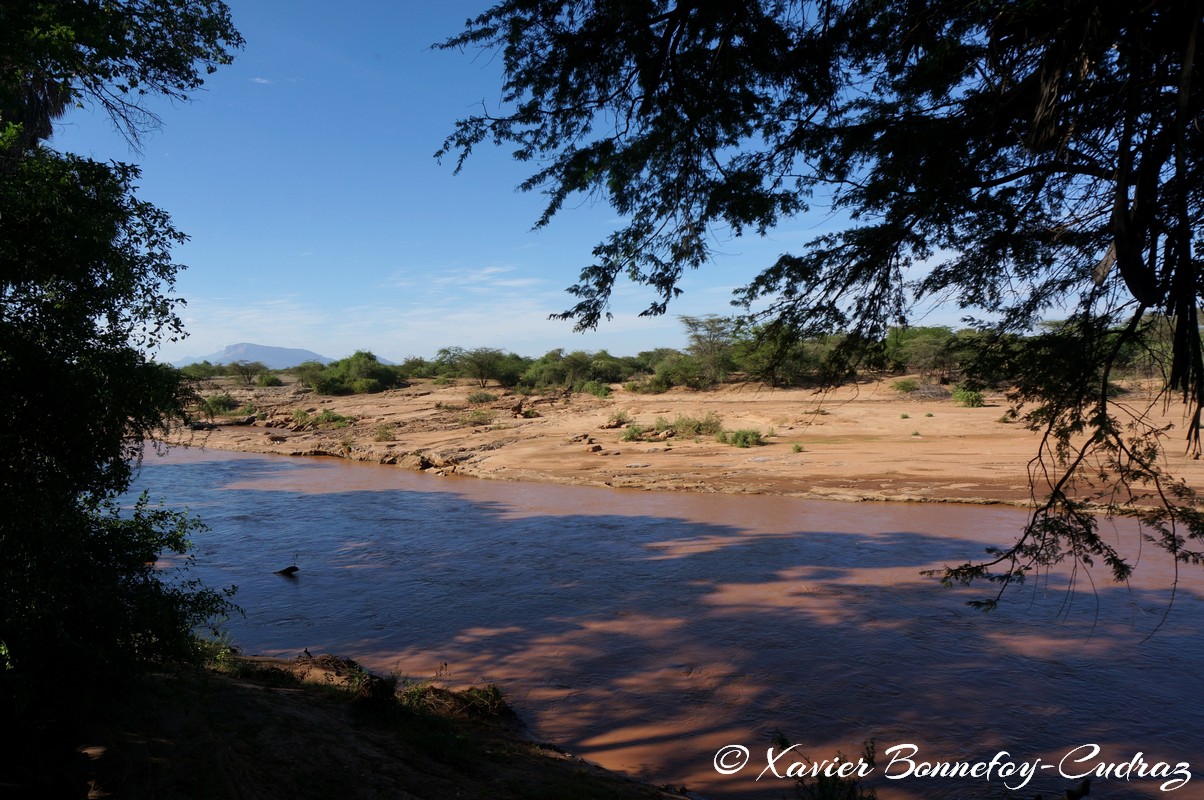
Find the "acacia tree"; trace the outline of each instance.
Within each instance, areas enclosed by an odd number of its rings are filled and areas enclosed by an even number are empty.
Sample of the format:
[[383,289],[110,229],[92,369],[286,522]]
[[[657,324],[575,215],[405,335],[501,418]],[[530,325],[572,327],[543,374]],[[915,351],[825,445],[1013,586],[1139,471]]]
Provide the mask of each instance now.
[[[1140,514],[1149,535],[1178,561],[1200,562],[1201,516],[1193,493],[1160,466],[1161,433],[1141,412],[1110,403],[1106,381],[1119,352],[1140,344],[1151,311],[1174,320],[1167,391],[1178,391],[1187,407],[1188,447],[1199,454],[1204,381],[1198,313],[1202,284],[1197,242],[1204,211],[1200,124],[1204,95],[1199,78],[1201,6],[1186,0],[1149,3],[1077,2],[778,0],[715,4],[690,0],[503,0],[441,47],[499,50],[505,69],[503,107],[460,120],[437,155],[456,155],[458,170],[481,141],[514,145],[517,159],[540,165],[521,188],[547,194],[542,227],[577,193],[601,195],[624,217],[624,225],[599,244],[570,291],[578,300],[560,316],[588,329],[607,316],[611,291],[622,275],[653,290],[646,314],[664,314],[685,270],[705,266],[717,237],[765,232],[823,203],[843,225],[768,265],[737,297],[768,339],[782,344],[840,331],[839,359],[853,364],[906,319],[916,299],[939,298],[992,321],[967,320],[999,337],[1029,330],[1048,311],[1069,319],[1057,335],[1030,338],[1012,399],[1044,438],[1031,472],[1037,509],[1017,543],[942,574],[947,581],[987,578],[1004,584],[1064,558],[1106,561],[1119,581],[1131,567],[1098,533],[1086,503],[1093,499],[1115,512]],[[1111,479],[1094,499],[1083,481],[1102,472]],[[984,337],[981,354],[989,359],[992,337]],[[1158,510],[1133,511],[1152,498]]]
[[[0,564],[0,711],[31,749],[96,698],[96,683],[126,674],[130,665],[191,654],[193,627],[230,607],[223,595],[153,566],[165,550],[184,554],[195,523],[181,514],[137,504],[132,515],[119,513],[117,498],[127,488],[144,439],[183,415],[188,391],[178,370],[150,361],[145,353],[183,334],[171,288],[179,266],[171,260],[171,248],[184,240],[165,212],[133,196],[137,168],[58,153],[42,144],[58,114],[75,102],[98,101],[132,137],[151,120],[139,113],[139,98],[150,92],[179,98],[201,84],[200,67],[229,61],[229,49],[241,44],[223,3],[198,0],[83,0],[71,3],[8,0],[0,6],[0,352]],[[38,765],[15,760],[0,767],[0,782],[24,784]]]
[[687,351],[698,363],[701,373],[700,378],[703,385],[712,386],[723,381],[733,366],[732,352],[734,345],[733,320],[712,314],[703,316],[679,315],[679,320],[686,330],[688,341]]

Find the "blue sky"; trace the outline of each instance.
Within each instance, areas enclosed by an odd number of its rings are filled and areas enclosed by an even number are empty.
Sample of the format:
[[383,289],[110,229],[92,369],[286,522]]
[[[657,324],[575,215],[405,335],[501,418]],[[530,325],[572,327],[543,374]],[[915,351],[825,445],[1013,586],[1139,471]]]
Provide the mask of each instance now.
[[233,65],[217,71],[189,103],[152,103],[164,126],[146,136],[140,153],[132,151],[104,115],[85,108],[60,120],[52,146],[94,157],[138,163],[143,171],[139,196],[165,209],[192,240],[175,254],[188,267],[176,284],[190,338],[164,347],[156,356],[167,361],[211,353],[235,342],[306,348],[336,359],[363,348],[395,361],[412,355],[431,356],[442,346],[494,346],[534,357],[556,347],[629,354],[659,346],[681,347],[685,342],[676,314],[730,313],[731,292],[783,253],[814,236],[823,218],[795,220],[766,239],[752,238],[723,242],[716,263],[686,277],[683,296],[661,319],[637,317],[652,297],[644,288],[621,283],[612,303],[615,319],[584,335],[546,317],[572,304],[565,291],[618,220],[605,202],[588,200],[566,207],[547,229],[530,230],[542,207],[542,195],[515,191],[531,167],[512,162],[508,150],[481,145],[459,176],[432,157],[456,121],[484,105],[497,110],[502,76],[498,60],[476,52],[432,51],[429,45],[461,31],[465,19],[487,8],[486,0],[408,3],[230,0],[233,17],[247,44]]

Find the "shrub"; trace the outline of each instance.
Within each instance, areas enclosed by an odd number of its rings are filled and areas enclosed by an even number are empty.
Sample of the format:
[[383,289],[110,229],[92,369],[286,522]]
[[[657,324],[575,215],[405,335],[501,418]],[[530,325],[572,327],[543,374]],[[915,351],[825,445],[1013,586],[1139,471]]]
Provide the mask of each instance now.
[[356,379],[350,382],[348,386],[353,393],[358,394],[377,393],[384,391],[385,387],[377,378],[366,377]]
[[627,410],[621,410],[612,415],[608,422],[608,427],[622,427],[628,425],[633,422],[633,418]]
[[394,424],[390,423],[382,423],[377,427],[375,435],[375,441],[380,442],[390,442],[395,440],[395,434],[396,428]]
[[892,384],[891,388],[902,393],[909,394],[915,392],[919,387],[919,383],[917,380],[910,378],[902,379]]
[[311,422],[311,418],[309,413],[302,409],[295,409],[292,414],[292,421],[298,426],[303,426]]
[[256,384],[260,387],[277,387],[283,385],[283,381],[275,374],[268,372],[260,372],[256,379]]
[[907,413],[905,412],[900,414],[900,418],[903,419],[909,419],[910,417],[911,416]]
[[624,384],[624,390],[640,394],[656,394],[663,393],[672,387],[655,380],[645,379],[631,380]]
[[344,428],[348,427],[352,424],[353,419],[336,413],[326,408],[312,420],[321,427],[326,428]]
[[209,417],[225,414],[227,414],[237,407],[237,402],[232,396],[227,393],[222,393],[209,396],[202,401],[201,406],[201,411]]
[[804,452],[804,446],[798,443],[792,444],[792,452],[797,454]]
[[478,404],[489,403],[497,400],[498,399],[497,395],[484,391],[474,391],[468,395],[467,402],[473,404]]
[[684,436],[717,435],[722,431],[722,418],[714,412],[708,412],[704,417],[700,418],[679,414],[675,419],[672,426],[678,434]]
[[953,391],[953,398],[955,402],[963,406],[973,408],[982,407],[984,403],[982,392],[962,388],[958,388]]
[[494,412],[482,409],[477,409],[472,411],[461,420],[462,424],[469,426],[486,425],[490,424],[494,418]]
[[611,389],[609,385],[595,380],[591,380],[582,384],[578,390],[601,398],[607,398],[611,393]]
[[634,423],[627,426],[622,437],[622,441],[640,441],[647,429],[643,426]]
[[731,431],[721,431],[717,436],[718,441],[735,447],[746,448],[754,446],[759,446],[764,444],[761,432],[755,429],[740,429]]

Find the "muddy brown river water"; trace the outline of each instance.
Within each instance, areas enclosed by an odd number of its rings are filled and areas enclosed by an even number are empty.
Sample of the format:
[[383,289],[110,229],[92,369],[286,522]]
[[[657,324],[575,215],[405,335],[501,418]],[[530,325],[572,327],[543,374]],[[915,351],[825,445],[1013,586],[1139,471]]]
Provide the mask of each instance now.
[[[1008,543],[1023,522],[1023,512],[1001,507],[831,503],[778,497],[654,493],[433,477],[389,467],[246,454],[176,450],[164,458],[148,457],[137,485],[173,507],[187,506],[212,529],[198,538],[196,574],[215,587],[236,584],[245,615],[226,627],[246,653],[292,656],[304,649],[353,657],[373,669],[454,684],[497,682],[538,738],[617,770],[715,799],[794,797],[787,769],[804,755],[819,761],[841,751],[856,759],[865,740],[875,740],[879,758],[868,779],[883,800],[1050,797],[1091,774],[1093,798],[1204,798],[1204,570],[1184,566],[1168,613],[1175,574],[1148,544],[1131,585],[1113,585],[1102,571],[1061,571],[1009,591],[1004,607],[985,615],[964,603],[991,594],[988,586],[943,590],[919,571],[980,556],[985,546]],[[798,747],[771,761],[775,729]],[[271,573],[295,561],[301,569],[292,580]],[[1104,530],[1129,542],[1132,532],[1104,522]],[[943,764],[958,777],[920,775]]]

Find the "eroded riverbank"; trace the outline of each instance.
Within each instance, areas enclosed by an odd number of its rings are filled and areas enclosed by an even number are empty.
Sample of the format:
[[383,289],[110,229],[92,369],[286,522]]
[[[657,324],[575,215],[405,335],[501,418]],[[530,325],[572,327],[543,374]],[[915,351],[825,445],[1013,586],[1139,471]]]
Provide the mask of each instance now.
[[[656,396],[616,390],[608,399],[582,394],[523,397],[492,388],[493,401],[469,402],[477,387],[419,383],[409,388],[372,395],[321,398],[295,385],[264,389],[236,388],[226,382],[203,391],[226,391],[255,410],[232,425],[227,419],[211,430],[178,432],[172,440],[206,448],[287,455],[322,455],[440,473],[508,480],[674,491],[769,494],[823,499],[1026,504],[1031,500],[1030,470],[1041,445],[1039,435],[1005,419],[1006,401],[1001,395],[988,396],[984,408],[963,408],[949,399],[913,399],[880,382],[851,386],[823,395],[804,389],[782,390],[735,384],[707,392],[676,390]],[[679,434],[672,425],[679,417],[701,419],[713,414],[727,430],[754,429],[763,434],[765,445],[742,449],[717,442],[714,436]],[[1167,467],[1191,486],[1204,487],[1204,463],[1185,457],[1170,440]],[[1177,425],[1179,410],[1156,403],[1148,410],[1159,424]],[[613,421],[622,417],[651,430],[637,441]],[[1138,411],[1153,403],[1153,397],[1135,391],[1125,404]],[[670,433],[656,433],[658,420]]]

